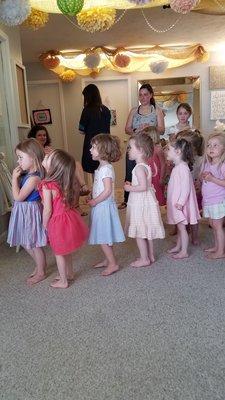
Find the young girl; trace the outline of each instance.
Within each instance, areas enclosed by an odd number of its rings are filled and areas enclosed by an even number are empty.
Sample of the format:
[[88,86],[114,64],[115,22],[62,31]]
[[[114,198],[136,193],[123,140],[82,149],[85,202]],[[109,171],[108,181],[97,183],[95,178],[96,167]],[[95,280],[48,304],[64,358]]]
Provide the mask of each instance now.
[[103,261],[95,265],[94,268],[103,267],[107,267],[102,273],[103,276],[107,276],[117,271],[119,267],[115,259],[113,251],[113,243],[118,242],[123,242],[125,239],[124,235],[118,214],[117,207],[114,198],[114,189],[115,175],[113,167],[110,163],[118,161],[121,155],[119,139],[115,136],[102,134],[97,134],[91,141],[91,147],[90,152],[94,161],[99,161],[99,166],[95,172],[92,199],[87,202],[92,207],[91,218],[91,227],[90,231],[89,244],[100,244],[105,257]]
[[135,267],[141,267],[148,266],[155,261],[153,249],[153,244],[152,240],[158,238],[164,238],[165,234],[160,212],[159,205],[155,195],[155,191],[152,185],[152,176],[151,169],[148,164],[148,160],[153,154],[154,148],[152,140],[148,133],[139,133],[141,134],[132,136],[129,142],[129,159],[135,161],[136,165],[132,172],[132,184],[125,183],[124,188],[126,191],[130,192],[128,202],[126,218],[125,230],[129,237],[136,238],[137,245],[140,253],[140,257],[129,265]]
[[154,145],[154,149],[152,157],[148,160],[148,163],[151,168],[152,172],[152,183],[155,189],[156,193],[156,197],[158,201],[160,206],[164,206],[166,204],[165,193],[165,185],[164,181],[166,172],[166,161],[165,157],[164,152],[161,146],[160,141],[159,133],[157,132],[156,128],[152,127],[153,128],[149,128],[148,134],[149,134],[152,140]]
[[192,148],[191,143],[184,139],[179,139],[173,142],[171,141],[168,147],[167,155],[167,159],[173,162],[175,166],[172,171],[168,185],[167,194],[167,217],[168,223],[177,226],[177,241],[176,246],[169,250],[168,253],[171,254],[174,259],[182,259],[188,257],[188,234],[185,226],[189,224],[192,225],[197,224],[200,217],[194,184],[188,164],[192,164],[193,160]]
[[178,132],[192,128],[190,127],[189,118],[190,118],[192,114],[192,110],[191,106],[187,103],[180,103],[176,111],[178,122],[178,123],[172,126],[168,129],[168,133],[167,133],[169,140],[173,140]]
[[28,283],[33,284],[37,283],[45,279],[46,259],[42,247],[47,244],[47,238],[42,223],[42,208],[40,196],[37,189],[37,186],[43,176],[42,161],[44,157],[44,152],[41,145],[34,139],[27,139],[16,146],[16,154],[18,158],[18,165],[14,170],[12,176],[12,188],[14,203],[10,219],[7,242],[12,246],[23,246],[28,253],[33,259],[36,265],[34,271],[27,280]]
[[59,274],[59,278],[51,283],[51,287],[58,288],[68,288],[68,281],[74,278],[72,266],[72,252],[83,244],[87,238],[88,234],[88,230],[80,215],[75,209],[75,191],[76,187],[75,170],[75,159],[63,150],[55,150],[44,157],[43,165],[46,171],[46,178],[40,183],[39,188],[43,202],[43,223],[44,227],[47,231],[50,245],[55,255]]
[[209,219],[210,224],[213,230],[214,238],[214,246],[204,250],[208,253],[207,257],[210,259],[216,259],[225,257],[225,238],[223,226],[223,222],[225,214],[225,137],[224,133],[215,133],[210,135],[207,141],[201,176],[202,180],[203,211],[203,216]]

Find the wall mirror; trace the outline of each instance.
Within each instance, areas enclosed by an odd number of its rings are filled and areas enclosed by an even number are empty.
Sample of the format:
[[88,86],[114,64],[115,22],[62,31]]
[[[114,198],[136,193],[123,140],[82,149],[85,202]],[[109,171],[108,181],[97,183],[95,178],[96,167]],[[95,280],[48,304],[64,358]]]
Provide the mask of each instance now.
[[178,105],[184,102],[189,103],[193,110],[193,114],[190,119],[190,126],[194,126],[195,128],[200,129],[200,80],[199,76],[189,76],[185,77],[181,77],[156,79],[142,80],[138,81],[138,91],[142,84],[149,83],[153,87],[155,100],[160,107],[164,110],[165,114],[165,122],[166,132],[169,127],[177,123],[176,110]]

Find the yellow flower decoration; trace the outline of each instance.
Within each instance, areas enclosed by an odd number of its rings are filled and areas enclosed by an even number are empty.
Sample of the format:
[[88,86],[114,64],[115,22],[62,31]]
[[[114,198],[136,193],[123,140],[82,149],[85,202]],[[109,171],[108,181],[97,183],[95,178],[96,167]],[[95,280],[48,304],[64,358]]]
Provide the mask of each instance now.
[[75,79],[76,75],[76,72],[70,69],[66,70],[59,75],[60,79],[64,82],[68,82],[67,83],[71,82]]
[[77,20],[78,24],[82,29],[92,33],[99,31],[100,32],[107,30],[111,28],[115,21],[116,14],[116,10],[112,8],[107,8],[95,7],[81,12],[77,14]]
[[27,19],[25,20],[23,24],[24,26],[34,28],[32,29],[36,30],[44,26],[48,22],[49,18],[49,14],[45,12],[37,10],[33,8],[31,8],[31,12]]

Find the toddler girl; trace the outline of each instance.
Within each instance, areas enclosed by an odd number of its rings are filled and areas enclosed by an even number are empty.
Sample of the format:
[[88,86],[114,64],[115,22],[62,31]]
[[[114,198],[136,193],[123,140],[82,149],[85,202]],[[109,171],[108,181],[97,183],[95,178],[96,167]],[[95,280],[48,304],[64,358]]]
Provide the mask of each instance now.
[[125,239],[120,221],[116,204],[114,198],[114,189],[115,175],[113,167],[110,163],[118,161],[121,155],[119,139],[115,136],[102,134],[98,134],[92,139],[90,152],[93,160],[99,161],[99,167],[95,170],[92,197],[93,198],[87,202],[92,207],[91,216],[91,227],[90,231],[89,244],[100,244],[105,257],[103,261],[95,265],[94,268],[103,267],[107,267],[102,273],[103,276],[107,276],[117,271],[119,267],[115,259],[113,251],[113,243],[118,242],[123,242]]
[[208,252],[207,258],[212,259],[216,259],[225,257],[225,239],[223,226],[223,222],[225,214],[225,133],[215,133],[210,135],[207,141],[201,175],[202,181],[203,211],[203,216],[209,219],[210,224],[213,230],[214,238],[214,246],[207,249],[204,251]]
[[166,204],[165,193],[165,185],[164,181],[166,173],[166,161],[163,149],[162,148],[160,142],[160,138],[159,134],[156,129],[157,128],[152,127],[152,129],[150,126],[148,133],[152,139],[154,145],[154,149],[152,157],[148,160],[148,163],[151,168],[152,172],[152,183],[155,189],[156,193],[156,197],[158,201],[160,206],[164,206]]
[[153,249],[153,239],[160,238],[164,238],[165,234],[160,212],[159,205],[155,195],[155,191],[152,185],[152,174],[151,169],[148,164],[148,159],[153,155],[154,147],[153,142],[148,133],[139,133],[141,134],[132,136],[129,142],[129,147],[128,154],[130,160],[134,160],[136,164],[132,172],[132,184],[125,183],[124,189],[129,192],[130,191],[127,209],[125,229],[129,237],[136,238],[137,245],[140,253],[140,257],[129,265],[133,267],[141,267],[148,266],[155,261]]
[[55,255],[59,274],[59,278],[51,283],[51,287],[58,288],[68,288],[68,280],[73,280],[74,276],[72,266],[72,252],[81,246],[87,238],[88,234],[88,230],[80,215],[75,209],[75,205],[76,197],[75,193],[76,189],[75,166],[75,159],[63,150],[55,150],[44,157],[43,165],[46,171],[46,178],[40,183],[39,188],[43,202],[43,223],[44,227],[47,231],[50,245]]
[[192,164],[193,160],[192,147],[188,141],[182,138],[175,141],[171,141],[168,146],[167,155],[167,159],[173,162],[174,164],[168,185],[167,194],[167,217],[168,223],[177,226],[177,241],[176,246],[169,250],[168,253],[171,254],[174,259],[182,259],[188,257],[188,234],[185,226],[189,224],[192,225],[197,224],[200,217],[194,184],[188,164]]
[[26,281],[30,284],[34,284],[39,282],[46,278],[45,272],[46,266],[46,259],[42,247],[47,244],[47,238],[42,223],[42,208],[40,196],[37,189],[37,186],[43,176],[42,162],[44,157],[44,152],[41,145],[34,139],[28,139],[16,145],[16,154],[18,158],[18,166],[13,170],[12,179],[12,190],[14,203],[10,218],[7,242],[12,246],[23,246],[28,253],[33,259],[35,263],[35,267],[34,271]]

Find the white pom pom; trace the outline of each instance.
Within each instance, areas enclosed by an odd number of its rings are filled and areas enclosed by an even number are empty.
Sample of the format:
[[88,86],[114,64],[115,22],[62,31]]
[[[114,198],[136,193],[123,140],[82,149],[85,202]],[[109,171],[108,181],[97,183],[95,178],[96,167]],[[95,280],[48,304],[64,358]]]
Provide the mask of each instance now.
[[97,53],[89,53],[91,54],[87,54],[84,59],[84,62],[87,67],[91,69],[97,68],[100,62],[100,55]]
[[129,2],[134,3],[137,5],[144,5],[150,2],[152,0],[128,0]]
[[151,71],[154,73],[159,74],[163,72],[167,69],[169,63],[168,61],[160,60],[161,61],[157,61],[150,63],[150,65],[149,66]]
[[13,26],[21,24],[27,18],[31,11],[31,7],[28,0],[2,0],[0,3],[0,22],[4,24],[9,26]]

